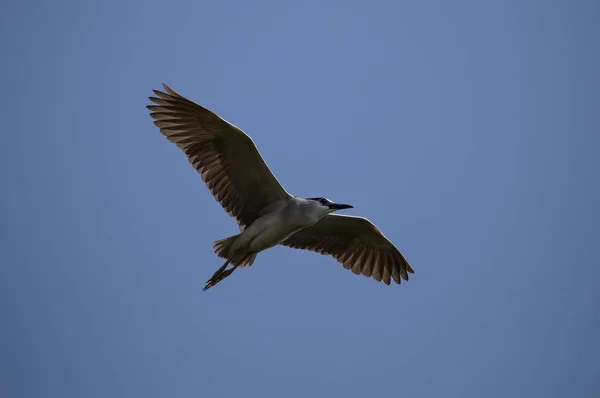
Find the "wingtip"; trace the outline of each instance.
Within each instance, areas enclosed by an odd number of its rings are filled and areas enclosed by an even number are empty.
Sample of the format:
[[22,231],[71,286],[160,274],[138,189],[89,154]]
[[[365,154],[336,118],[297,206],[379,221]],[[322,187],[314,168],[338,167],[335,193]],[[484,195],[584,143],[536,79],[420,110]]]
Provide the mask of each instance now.
[[407,271],[403,269],[404,270],[401,270],[400,276],[403,280],[408,281],[409,279],[409,277]]
[[178,93],[177,93],[166,84],[163,82],[161,83],[163,87],[167,92],[168,94],[173,95],[178,95]]
[[165,83],[161,83],[162,86],[165,91],[165,92],[156,89],[152,89],[152,92],[159,98],[149,97],[150,101],[156,102],[155,99],[166,99],[173,96],[180,96],[176,92],[167,85]]

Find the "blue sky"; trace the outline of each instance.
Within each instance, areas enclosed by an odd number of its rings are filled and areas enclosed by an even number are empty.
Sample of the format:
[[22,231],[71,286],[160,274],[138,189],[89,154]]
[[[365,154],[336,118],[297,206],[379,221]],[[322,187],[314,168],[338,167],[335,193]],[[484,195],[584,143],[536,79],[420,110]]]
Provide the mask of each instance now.
[[[0,394],[4,397],[299,397],[314,396],[588,397],[600,395],[599,237],[600,103],[600,4],[593,1],[474,1],[329,2],[151,1],[139,2],[11,2],[0,15],[2,144],[0,148],[1,207],[0,252],[0,351]],[[222,263],[212,252],[212,241],[237,233],[236,224],[215,201],[181,152],[161,135],[147,114],[148,95],[163,82],[221,115],[251,135],[270,167],[288,191],[303,197],[325,196],[355,206],[345,213],[369,217],[400,248],[416,271],[407,284],[387,286],[349,272],[330,257],[279,247],[261,253],[252,268],[239,270],[212,290],[201,292],[204,282]]]

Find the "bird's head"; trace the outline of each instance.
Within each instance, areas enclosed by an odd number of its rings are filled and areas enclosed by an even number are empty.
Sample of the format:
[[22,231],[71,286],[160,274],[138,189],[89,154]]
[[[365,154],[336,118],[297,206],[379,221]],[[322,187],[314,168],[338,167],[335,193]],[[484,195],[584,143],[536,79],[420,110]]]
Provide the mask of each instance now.
[[321,211],[323,215],[327,214],[332,213],[338,210],[353,208],[353,206],[346,204],[336,203],[326,198],[322,197],[318,197],[316,198],[307,198],[308,201],[312,202],[314,206],[315,206]]

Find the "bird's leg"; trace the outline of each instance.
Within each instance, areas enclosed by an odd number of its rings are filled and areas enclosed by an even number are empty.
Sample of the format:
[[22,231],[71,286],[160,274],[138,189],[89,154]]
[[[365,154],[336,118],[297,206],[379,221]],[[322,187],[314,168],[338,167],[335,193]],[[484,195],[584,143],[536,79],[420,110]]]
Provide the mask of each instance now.
[[206,283],[206,286],[202,290],[205,291],[212,287],[230,275],[238,266],[233,266],[230,270],[225,270],[229,264],[231,260],[229,258],[222,267],[220,267]]

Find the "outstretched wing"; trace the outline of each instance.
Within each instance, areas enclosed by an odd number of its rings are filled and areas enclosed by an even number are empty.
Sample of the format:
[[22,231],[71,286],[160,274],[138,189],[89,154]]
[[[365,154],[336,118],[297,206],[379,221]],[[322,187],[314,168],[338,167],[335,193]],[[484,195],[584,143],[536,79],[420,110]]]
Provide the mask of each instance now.
[[272,202],[288,198],[290,196],[280,184],[268,167],[250,137],[240,129],[226,121],[213,112],[189,100],[163,84],[166,93],[153,89],[156,96],[149,99],[156,104],[147,106],[156,126],[160,128],[161,133],[183,150],[192,166],[200,173],[202,179],[216,199],[230,215],[236,219],[242,228],[251,224],[265,207]]
[[351,270],[355,274],[370,277],[389,285],[392,278],[397,284],[401,284],[401,279],[408,280],[408,273],[414,273],[414,271],[400,252],[383,234],[379,229],[366,218],[333,214],[324,217],[313,225],[301,230],[288,238],[280,244],[293,248],[309,250],[326,255],[331,255],[347,269]]

